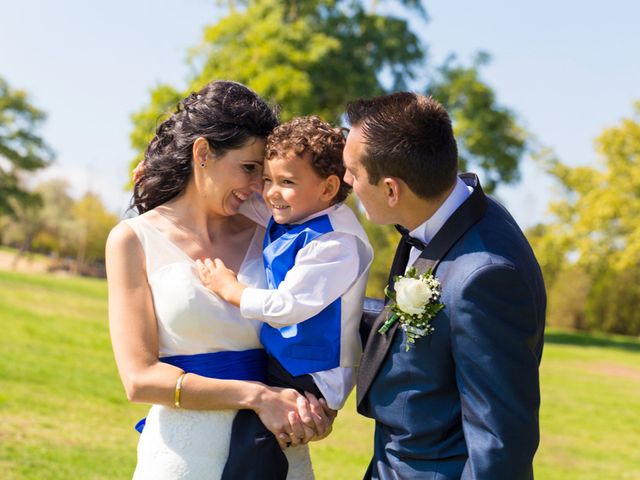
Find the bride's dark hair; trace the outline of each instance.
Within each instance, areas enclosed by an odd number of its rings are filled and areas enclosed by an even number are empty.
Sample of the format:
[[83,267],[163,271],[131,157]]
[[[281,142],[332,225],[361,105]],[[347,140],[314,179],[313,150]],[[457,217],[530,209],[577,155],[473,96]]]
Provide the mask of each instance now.
[[256,137],[265,138],[278,124],[277,109],[269,105],[253,91],[240,83],[228,81],[215,81],[208,84],[199,92],[191,94],[179,102],[174,113],[157,127],[156,134],[147,147],[144,157],[144,171],[134,186],[133,197],[131,207],[143,213],[174,198],[184,191],[193,171],[192,146],[197,138],[202,137],[206,139],[216,155],[221,155],[230,150],[240,148]]

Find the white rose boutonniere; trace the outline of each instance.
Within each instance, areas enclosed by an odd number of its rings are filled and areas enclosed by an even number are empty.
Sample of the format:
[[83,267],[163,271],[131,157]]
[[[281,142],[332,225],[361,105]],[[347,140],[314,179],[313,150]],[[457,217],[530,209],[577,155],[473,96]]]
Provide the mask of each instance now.
[[396,321],[400,322],[401,328],[405,331],[407,339],[406,350],[408,351],[417,339],[432,333],[435,328],[429,323],[444,306],[443,304],[438,302],[440,295],[440,283],[430,270],[418,276],[416,268],[412,267],[407,270],[405,276],[395,276],[394,281],[394,291],[390,292],[387,286],[384,294],[394,302],[391,307],[392,315],[377,332],[384,335]]

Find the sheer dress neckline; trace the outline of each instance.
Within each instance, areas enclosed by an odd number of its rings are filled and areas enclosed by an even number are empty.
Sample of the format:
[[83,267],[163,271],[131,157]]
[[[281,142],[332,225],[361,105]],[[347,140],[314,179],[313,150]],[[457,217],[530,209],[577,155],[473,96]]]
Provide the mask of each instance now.
[[[142,215],[138,217],[144,224],[152,230],[177,252],[195,266],[195,260],[174,242],[170,239],[159,229],[144,216]],[[242,271],[247,261],[251,248],[256,238],[255,238],[258,233],[258,225],[256,225],[250,241],[248,245],[242,261],[238,269],[238,273]]]

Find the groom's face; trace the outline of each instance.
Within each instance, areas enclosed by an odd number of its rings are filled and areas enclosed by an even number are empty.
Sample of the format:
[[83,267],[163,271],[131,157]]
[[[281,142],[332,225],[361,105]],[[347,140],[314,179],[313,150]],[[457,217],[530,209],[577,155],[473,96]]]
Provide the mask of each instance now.
[[394,223],[390,217],[391,212],[389,210],[383,182],[379,181],[377,185],[372,185],[369,181],[369,177],[363,164],[362,159],[366,153],[367,144],[361,126],[353,126],[349,132],[343,154],[343,157],[346,169],[344,181],[353,187],[353,191],[357,195],[365,210],[367,219],[374,223],[383,224]]

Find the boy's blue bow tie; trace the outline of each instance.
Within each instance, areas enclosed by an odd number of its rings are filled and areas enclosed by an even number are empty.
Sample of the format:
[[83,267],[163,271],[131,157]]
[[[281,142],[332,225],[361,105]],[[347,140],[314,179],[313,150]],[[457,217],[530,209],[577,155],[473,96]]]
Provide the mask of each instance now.
[[294,224],[279,224],[274,221],[269,230],[270,237],[272,241],[280,237],[298,225]]

